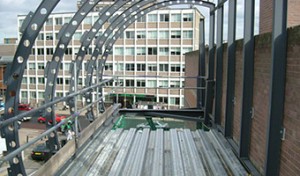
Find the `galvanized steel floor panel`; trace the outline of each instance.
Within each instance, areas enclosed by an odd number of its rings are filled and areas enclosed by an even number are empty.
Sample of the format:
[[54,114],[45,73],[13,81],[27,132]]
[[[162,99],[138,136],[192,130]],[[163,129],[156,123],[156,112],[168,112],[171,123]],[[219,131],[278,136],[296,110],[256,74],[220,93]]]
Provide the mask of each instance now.
[[134,129],[126,130],[119,129],[114,131],[110,131],[103,140],[98,140],[104,136],[95,137],[77,156],[64,170],[62,175],[85,175],[136,176],[141,175],[146,176],[150,175],[155,176],[172,175],[176,176],[189,175],[246,175],[248,174],[235,156],[226,140],[217,132],[213,130],[209,132],[205,132],[200,130],[195,131],[191,131],[187,129],[172,129],[168,131],[159,130],[155,131],[150,131],[149,129],[139,130]]

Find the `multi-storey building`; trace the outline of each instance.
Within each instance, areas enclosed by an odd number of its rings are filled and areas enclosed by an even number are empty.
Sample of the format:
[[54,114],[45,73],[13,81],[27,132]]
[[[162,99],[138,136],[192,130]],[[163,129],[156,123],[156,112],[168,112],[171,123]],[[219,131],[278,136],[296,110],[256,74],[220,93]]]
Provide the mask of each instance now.
[[[161,102],[165,103],[168,108],[178,108],[184,106],[184,95],[182,87],[184,87],[184,78],[179,78],[185,76],[185,62],[184,53],[198,49],[199,35],[199,22],[202,17],[201,13],[195,8],[184,9],[174,8],[154,11],[139,19],[125,30],[123,35],[118,39],[114,45],[113,50],[106,63],[104,75],[106,79],[114,76],[118,76],[118,80],[104,88],[105,101],[114,100],[118,97],[119,102],[127,104],[132,104],[139,101],[148,101]],[[24,75],[21,93],[21,101],[33,104],[40,104],[44,98],[45,82],[44,71],[47,61],[51,60],[58,40],[58,33],[64,23],[68,23],[75,13],[57,13],[51,15],[44,26],[35,42],[32,54],[29,59]],[[66,51],[61,65],[57,81],[56,96],[65,96],[69,89],[69,85],[71,77],[69,72],[71,60],[74,60],[81,44],[80,39],[83,33],[91,28],[94,23],[98,18],[98,12],[91,12],[82,23],[74,35]],[[85,66],[82,66],[82,71],[77,85],[84,86],[85,72]],[[95,46],[91,45],[87,52],[84,64],[94,50]],[[110,22],[109,20],[99,32],[98,36],[103,34]],[[21,26],[25,16],[18,16],[18,25]]]

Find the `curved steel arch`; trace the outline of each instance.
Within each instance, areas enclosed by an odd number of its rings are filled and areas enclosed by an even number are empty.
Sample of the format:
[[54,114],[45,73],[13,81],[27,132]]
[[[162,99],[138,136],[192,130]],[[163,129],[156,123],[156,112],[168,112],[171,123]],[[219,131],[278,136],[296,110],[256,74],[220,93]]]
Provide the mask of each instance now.
[[[4,120],[8,119],[14,116],[18,113],[18,108],[20,89],[23,76],[25,68],[35,40],[37,37],[39,32],[42,28],[44,23],[55,7],[58,4],[59,0],[43,0],[37,9],[34,14],[30,13],[22,27],[23,34],[14,57],[12,65],[10,69],[5,72],[10,73],[6,83],[7,84],[6,99],[6,103],[4,116]],[[2,137],[6,137],[6,143],[7,151],[11,152],[20,146],[19,142],[18,127],[17,121],[12,124],[4,127],[1,130]],[[21,175],[25,173],[24,165],[23,164],[21,155],[19,155],[10,161],[9,160],[10,168],[8,168],[8,175]]]
[[[138,13],[143,12],[138,16],[134,15],[134,16],[129,19],[127,19],[128,13],[127,15],[128,11],[130,13],[134,12],[134,10],[138,10],[139,8],[134,7],[136,8],[131,7],[112,22],[103,35],[99,39],[96,43],[96,47],[92,55],[92,59],[90,61],[87,66],[88,71],[87,69],[86,85],[89,86],[91,85],[93,72],[95,67],[94,66],[98,57],[100,53],[100,49],[102,48],[105,43],[105,42],[113,31],[114,29],[118,28],[118,32],[114,35],[108,44],[110,48],[105,49],[105,51],[102,56],[102,60],[100,58],[101,80],[103,75],[103,70],[107,56],[108,56],[113,44],[116,40],[129,25],[133,23],[137,18],[144,16],[144,15],[148,13],[143,11],[147,11],[149,12],[169,5],[184,4],[194,4],[197,2],[201,5],[210,8],[211,12],[214,14],[214,7],[215,7],[214,3],[212,3],[200,0],[187,1],[185,0],[177,0],[171,1],[173,0],[170,1],[166,1],[160,2],[148,7],[143,10],[138,11],[140,12],[135,12],[135,14],[140,14]],[[92,93],[88,93],[88,94],[90,101],[92,97]],[[101,104],[104,112],[103,100]],[[101,97],[103,93],[101,91],[100,95]],[[121,29],[117,26],[122,26]],[[131,21],[131,18],[135,19]],[[91,113],[92,116],[92,112],[88,112]],[[210,18],[214,18],[214,16],[213,17]],[[128,26],[125,25],[127,25],[128,22]],[[89,103],[88,100],[87,103]],[[148,2],[147,5],[149,4]]]
[[[70,87],[69,92],[74,92],[75,90],[75,79],[77,80],[78,80],[79,74],[81,70],[81,66],[86,54],[86,50],[87,50],[95,37],[100,29],[101,29],[105,22],[107,22],[110,17],[116,12],[120,9],[121,9],[124,4],[128,3],[128,1],[117,1],[114,5],[104,9],[99,13],[99,17],[92,27],[88,33],[85,33],[82,37],[82,43],[80,47],[79,51],[74,62],[73,61],[73,66],[76,66],[76,75],[74,75],[74,71],[71,67],[70,72],[72,74],[72,78],[75,78],[70,80]],[[69,99],[68,103],[70,107],[70,113],[74,113],[75,108],[75,103],[74,99]],[[92,114],[87,113],[87,116],[90,121],[93,121],[94,115]],[[140,1],[138,3],[142,2],[144,1]]]

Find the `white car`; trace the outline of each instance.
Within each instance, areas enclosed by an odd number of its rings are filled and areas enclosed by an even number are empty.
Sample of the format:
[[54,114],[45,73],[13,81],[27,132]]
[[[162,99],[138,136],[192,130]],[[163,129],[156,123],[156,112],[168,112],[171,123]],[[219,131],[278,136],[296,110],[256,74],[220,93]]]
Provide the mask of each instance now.
[[28,121],[33,117],[27,116],[26,116],[22,118],[21,121]]

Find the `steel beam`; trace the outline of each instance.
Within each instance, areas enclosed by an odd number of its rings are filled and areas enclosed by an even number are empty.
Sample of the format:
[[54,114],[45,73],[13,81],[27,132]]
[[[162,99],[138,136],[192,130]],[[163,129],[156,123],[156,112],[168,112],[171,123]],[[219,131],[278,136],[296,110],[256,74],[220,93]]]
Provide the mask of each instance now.
[[228,59],[227,68],[227,88],[226,92],[227,92],[226,98],[226,102],[225,123],[225,130],[224,134],[226,138],[232,138],[233,128],[233,115],[234,111],[235,81],[235,72],[236,52],[236,46],[235,42],[236,38],[236,10],[237,12],[236,4],[236,0],[231,0],[229,1],[228,20],[228,42],[227,55]]
[[[23,34],[14,57],[13,63],[10,69],[5,71],[10,72],[5,75],[10,75],[6,81],[7,86],[6,95],[6,103],[5,107],[4,120],[9,119],[18,114],[18,109],[20,90],[21,85],[24,71],[33,45],[36,38],[44,23],[47,19],[50,14],[59,1],[60,0],[55,0],[51,1],[43,0],[37,9],[34,14],[30,12],[21,28],[21,31]],[[1,135],[6,138],[6,146],[9,153],[15,150],[20,146],[19,142],[19,138],[18,131],[19,126],[17,122],[13,122],[13,123],[7,126],[1,128]],[[21,154],[9,161],[10,166],[8,169],[8,175],[17,175],[26,173],[23,164]]]
[[[200,19],[199,30],[200,33],[199,38],[200,42],[199,43],[199,59],[198,70],[197,87],[205,87],[205,82],[204,78],[206,74],[206,57],[205,38],[205,21],[204,19]],[[204,107],[205,105],[205,90],[202,90],[198,89],[197,92],[197,108],[199,109]]]
[[254,73],[254,8],[255,0],[246,0],[244,10],[245,11],[244,22],[244,39],[243,62],[243,86],[242,101],[241,118],[240,139],[239,152],[239,156],[243,158],[249,158],[250,143],[252,118],[253,114],[253,95]]
[[275,176],[279,175],[280,171],[280,163],[281,153],[282,137],[284,132],[283,125],[284,112],[285,94],[286,73],[287,47],[287,6],[288,2],[285,0],[274,0],[273,3],[274,6],[273,11],[273,25],[272,48],[272,76],[270,98],[269,121],[268,127],[267,150],[265,171],[265,175],[270,176]]
[[209,32],[210,30],[209,37],[209,56],[208,71],[208,75],[206,83],[206,90],[205,109],[205,116],[204,114],[205,119],[205,123],[206,125],[210,125],[212,119],[210,118],[210,114],[212,113],[214,93],[214,84],[215,58],[215,48],[214,44],[215,36],[215,12],[213,11],[211,11],[210,16],[210,27]]
[[215,103],[214,122],[216,125],[220,125],[221,123],[221,112],[223,88],[222,85],[223,87],[223,21],[224,7],[222,1],[223,0],[218,0],[218,4],[217,17],[217,40],[216,59],[216,76]]

